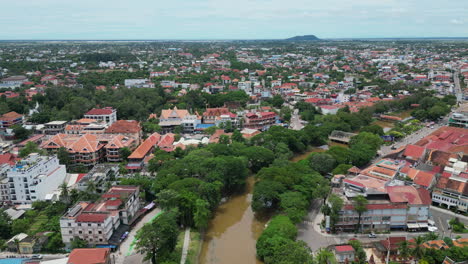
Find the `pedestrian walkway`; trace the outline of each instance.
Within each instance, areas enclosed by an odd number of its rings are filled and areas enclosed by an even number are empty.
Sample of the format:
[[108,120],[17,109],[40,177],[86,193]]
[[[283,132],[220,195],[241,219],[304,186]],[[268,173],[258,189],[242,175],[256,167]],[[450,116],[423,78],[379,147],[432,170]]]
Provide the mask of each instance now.
[[180,264],[185,264],[187,258],[188,250],[190,243],[190,229],[188,226],[185,230],[184,241],[182,253]]

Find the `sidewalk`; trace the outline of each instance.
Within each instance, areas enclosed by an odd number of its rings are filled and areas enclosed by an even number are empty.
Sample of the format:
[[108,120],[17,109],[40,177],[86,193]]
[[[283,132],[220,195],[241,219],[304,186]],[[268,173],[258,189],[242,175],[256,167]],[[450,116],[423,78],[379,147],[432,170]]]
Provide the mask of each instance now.
[[182,254],[180,264],[185,264],[187,256],[190,243],[190,229],[188,226],[185,230],[184,241],[182,252]]

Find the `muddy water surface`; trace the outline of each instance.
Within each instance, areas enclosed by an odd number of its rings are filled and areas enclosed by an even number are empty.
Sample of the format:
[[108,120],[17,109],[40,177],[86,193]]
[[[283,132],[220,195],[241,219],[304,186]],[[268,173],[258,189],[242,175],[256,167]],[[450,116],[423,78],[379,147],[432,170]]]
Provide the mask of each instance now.
[[221,205],[216,211],[215,216],[211,221],[207,231],[205,235],[199,259],[199,263],[204,264],[231,264],[246,263],[244,264],[263,263],[256,259],[256,251],[255,244],[269,218],[268,215],[257,220],[250,206],[252,197],[252,191],[254,183],[254,177],[252,176],[247,179],[247,185],[245,193],[241,195],[231,197],[228,201]]

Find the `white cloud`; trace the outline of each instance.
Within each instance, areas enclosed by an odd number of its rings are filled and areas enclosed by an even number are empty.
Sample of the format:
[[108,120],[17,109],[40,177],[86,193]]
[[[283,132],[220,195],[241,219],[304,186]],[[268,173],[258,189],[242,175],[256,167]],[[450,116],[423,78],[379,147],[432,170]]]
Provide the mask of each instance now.
[[460,19],[451,19],[450,22],[452,24],[459,25],[463,25],[464,23],[464,21]]

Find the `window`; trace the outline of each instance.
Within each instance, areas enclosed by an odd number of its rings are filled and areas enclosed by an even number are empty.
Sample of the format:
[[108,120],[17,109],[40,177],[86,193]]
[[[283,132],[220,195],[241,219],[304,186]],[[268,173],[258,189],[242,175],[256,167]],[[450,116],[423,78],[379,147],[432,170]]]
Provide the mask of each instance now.
[[68,223],[68,226],[71,227],[71,223]]
[[102,231],[98,231],[99,234],[102,234]]
[[88,223],[88,227],[91,227],[91,225],[92,224]]
[[73,231],[69,230],[69,234],[72,234],[72,232]]
[[77,225],[81,227],[81,223],[77,223],[79,224]]
[[90,229],[89,234],[92,234],[92,231]]
[[80,229],[79,234],[82,234],[82,231]]
[[104,240],[101,238],[98,240],[101,242]]

